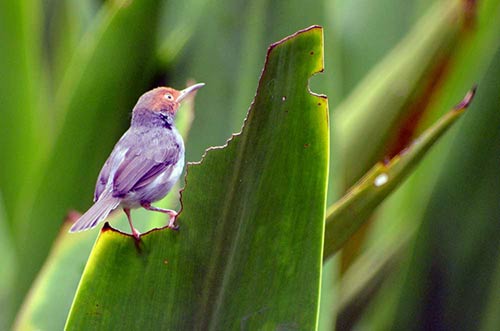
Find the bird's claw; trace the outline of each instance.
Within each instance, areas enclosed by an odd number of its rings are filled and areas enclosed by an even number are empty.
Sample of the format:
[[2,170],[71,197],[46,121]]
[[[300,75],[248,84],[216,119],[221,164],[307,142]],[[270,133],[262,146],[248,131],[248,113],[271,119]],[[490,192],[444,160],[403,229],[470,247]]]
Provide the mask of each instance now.
[[134,230],[132,233],[133,236],[135,240],[139,242],[140,240],[141,242],[141,233],[135,229]]
[[176,222],[177,215],[173,216],[171,216],[169,223],[167,226],[167,228],[171,229],[176,231],[179,230],[179,225],[178,225],[174,222]]

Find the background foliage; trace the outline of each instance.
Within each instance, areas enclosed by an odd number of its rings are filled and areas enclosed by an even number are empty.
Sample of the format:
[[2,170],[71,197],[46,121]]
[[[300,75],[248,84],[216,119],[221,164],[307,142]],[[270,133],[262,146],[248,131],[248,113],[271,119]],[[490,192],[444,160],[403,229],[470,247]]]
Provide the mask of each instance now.
[[[43,275],[51,272],[51,259],[45,262],[52,246],[54,255],[64,243],[53,244],[69,209],[83,210],[90,205],[96,174],[117,139],[129,124],[129,111],[143,90],[156,85],[184,86],[190,78],[208,84],[196,99],[196,113],[188,136],[187,161],[198,161],[206,147],[222,145],[231,133],[239,131],[254,94],[267,45],[311,24],[324,26],[326,72],[311,79],[311,90],[329,95],[332,140],[329,203],[333,203],[375,163],[393,155],[460,100],[474,82],[479,85],[476,101],[461,121],[433,149],[407,181],[383,203],[342,250],[324,264],[320,329],[409,329],[468,329],[497,330],[500,324],[500,236],[500,186],[498,181],[500,116],[498,98],[500,90],[500,0],[354,0],[312,0],[305,7],[303,1],[217,1],[47,0],[43,1],[0,1],[0,73],[0,245],[2,260],[0,266],[0,329],[9,329],[44,263]],[[67,276],[78,281],[91,247],[84,243],[71,259],[76,266]],[[33,304],[29,299],[22,309],[29,311]],[[125,224],[122,216],[114,222]],[[142,230],[150,227],[143,221]]]

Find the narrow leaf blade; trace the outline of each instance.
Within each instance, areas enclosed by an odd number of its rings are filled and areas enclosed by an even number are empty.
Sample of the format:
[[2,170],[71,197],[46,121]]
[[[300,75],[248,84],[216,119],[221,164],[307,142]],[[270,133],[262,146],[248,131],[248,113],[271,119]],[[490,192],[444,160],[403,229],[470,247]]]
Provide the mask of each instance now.
[[407,35],[365,78],[338,108],[337,124],[338,134],[341,139],[338,144],[344,156],[342,167],[345,185],[344,190],[352,185],[377,161],[391,153],[388,146],[396,140],[405,141],[398,138],[398,130],[406,117],[413,118],[412,125],[416,126],[421,115],[425,110],[430,97],[439,86],[438,82],[443,79],[444,74],[438,75],[452,55],[458,44],[464,14],[463,1],[453,0],[449,1],[438,1]]
[[476,89],[472,89],[465,97],[456,108],[446,114],[434,125],[425,131],[406,149],[392,159],[387,163],[379,162],[349,190],[345,196],[327,210],[327,216],[325,234],[325,259],[331,257],[362,225],[377,206],[392,192],[398,187],[400,183],[404,180],[432,146],[456,121],[462,114],[473,98]]

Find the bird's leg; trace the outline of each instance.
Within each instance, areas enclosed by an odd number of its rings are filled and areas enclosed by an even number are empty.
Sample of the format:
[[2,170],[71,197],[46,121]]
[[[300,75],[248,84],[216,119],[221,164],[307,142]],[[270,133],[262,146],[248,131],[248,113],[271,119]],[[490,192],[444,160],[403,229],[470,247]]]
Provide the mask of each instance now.
[[165,209],[157,207],[151,205],[151,203],[141,203],[141,206],[146,209],[151,211],[155,211],[167,214],[171,217],[170,218],[169,223],[167,227],[174,230],[178,230],[179,226],[175,224],[176,218],[178,214],[175,210]]
[[123,208],[123,211],[126,213],[127,217],[132,233],[132,234],[136,240],[140,240],[140,235],[141,235],[139,231],[138,230],[134,228],[131,217],[130,210],[129,208]]

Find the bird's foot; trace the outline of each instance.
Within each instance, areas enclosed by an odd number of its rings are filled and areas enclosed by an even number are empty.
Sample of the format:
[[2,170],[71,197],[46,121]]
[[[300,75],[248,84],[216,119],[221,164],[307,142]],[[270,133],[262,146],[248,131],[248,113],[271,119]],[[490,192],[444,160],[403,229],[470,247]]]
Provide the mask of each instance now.
[[170,218],[169,223],[166,228],[169,228],[173,230],[178,230],[179,226],[175,224],[176,219],[178,215],[179,214],[175,211],[170,209],[165,209],[153,206],[148,202],[143,202],[145,203],[141,203],[141,206],[146,209],[152,211],[160,212],[169,215]]
[[170,218],[169,223],[167,226],[167,228],[174,230],[178,230],[179,228],[180,227],[176,224],[176,220],[178,215],[176,212],[172,211],[173,212],[169,213]]
[[141,238],[141,233],[136,229],[132,227],[132,234],[136,241],[140,241],[141,240],[140,236]]
[[131,216],[129,208],[123,208],[124,211],[127,216],[127,217],[132,234],[136,241],[136,242],[140,242],[140,238],[141,234],[133,225]]

